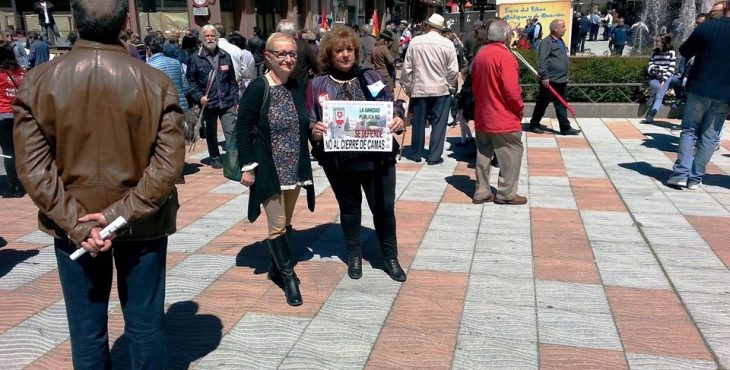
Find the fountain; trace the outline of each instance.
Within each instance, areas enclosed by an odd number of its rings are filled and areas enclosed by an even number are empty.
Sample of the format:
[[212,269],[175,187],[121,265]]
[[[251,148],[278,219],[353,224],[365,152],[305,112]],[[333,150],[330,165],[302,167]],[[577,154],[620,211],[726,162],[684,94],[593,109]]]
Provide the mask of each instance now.
[[[669,0],[645,0],[643,8],[640,15],[640,21],[632,26],[632,31],[631,42],[633,53],[638,54],[644,54],[650,51],[654,45],[653,41],[655,37],[668,31],[672,32],[675,40],[675,45],[678,46],[687,39],[694,29],[694,24],[696,12],[695,0],[683,0],[679,14],[672,15],[667,9],[669,9]],[[708,11],[712,6],[715,0],[703,0],[702,8],[707,7]]]

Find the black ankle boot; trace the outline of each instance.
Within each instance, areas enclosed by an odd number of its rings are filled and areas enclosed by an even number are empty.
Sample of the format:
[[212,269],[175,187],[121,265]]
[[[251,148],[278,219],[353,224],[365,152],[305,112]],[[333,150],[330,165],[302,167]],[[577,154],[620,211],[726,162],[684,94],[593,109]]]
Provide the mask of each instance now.
[[348,276],[352,279],[360,279],[362,276],[362,255],[351,255],[348,259]]
[[286,298],[288,304],[292,306],[300,306],[303,302],[299,286],[299,281],[293,269],[293,264],[286,234],[274,239],[270,239],[269,243],[271,255],[275,263],[281,278],[281,282]]
[[398,262],[397,258],[390,259],[385,259],[385,270],[392,279],[399,282],[404,282],[407,278],[406,274]]

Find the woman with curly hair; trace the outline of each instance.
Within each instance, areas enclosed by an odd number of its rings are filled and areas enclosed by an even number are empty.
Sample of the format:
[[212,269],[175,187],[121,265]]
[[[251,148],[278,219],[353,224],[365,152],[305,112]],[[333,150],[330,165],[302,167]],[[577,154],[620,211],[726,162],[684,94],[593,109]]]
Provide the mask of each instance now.
[[[380,75],[373,70],[360,68],[357,64],[360,48],[359,39],[351,27],[337,26],[325,35],[320,45],[319,61],[324,73],[317,76],[309,82],[305,99],[306,108],[312,127],[311,136],[315,144],[314,152],[326,174],[339,205],[341,225],[349,253],[348,262],[348,276],[353,279],[359,279],[362,275],[361,214],[362,191],[373,214],[375,230],[379,240],[385,264],[385,270],[393,280],[401,282],[406,280],[406,274],[399,264],[396,235],[396,219],[394,210],[396,174],[395,169],[398,144],[393,137],[391,152],[370,152],[354,151],[324,152],[322,142],[327,127],[322,121],[322,111],[321,102],[326,100],[373,101],[393,101],[393,90],[384,84]],[[393,118],[387,126],[393,134],[402,132],[404,111],[400,104],[395,104]]]

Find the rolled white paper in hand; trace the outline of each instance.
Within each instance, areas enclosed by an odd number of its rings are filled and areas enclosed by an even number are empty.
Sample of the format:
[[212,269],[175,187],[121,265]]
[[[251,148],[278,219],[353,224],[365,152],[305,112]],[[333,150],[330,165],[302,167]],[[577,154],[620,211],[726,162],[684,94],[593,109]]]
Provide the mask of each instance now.
[[[104,240],[108,239],[113,234],[120,228],[126,225],[126,220],[120,216],[100,231],[100,237]],[[88,251],[82,247],[77,249],[74,253],[70,255],[71,260],[76,260]]]

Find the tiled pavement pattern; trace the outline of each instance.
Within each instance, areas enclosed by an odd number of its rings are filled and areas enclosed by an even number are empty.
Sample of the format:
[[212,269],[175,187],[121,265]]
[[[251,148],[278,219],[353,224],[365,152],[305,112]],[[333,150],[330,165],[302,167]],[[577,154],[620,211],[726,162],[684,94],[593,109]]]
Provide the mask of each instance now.
[[[403,160],[398,164],[397,209],[400,259],[409,272],[406,284],[393,283],[383,272],[369,211],[364,217],[365,269],[361,280],[349,280],[343,260],[346,256],[334,197],[321,170],[315,167],[317,210],[310,214],[301,198],[295,215],[293,241],[300,259],[297,267],[305,304],[297,309],[286,306],[282,291],[267,280],[266,217],[251,225],[246,219],[247,191],[200,162],[204,145],[190,155],[186,183],[179,186],[182,206],[179,216],[179,232],[170,239],[167,282],[167,344],[170,367],[203,369],[278,368],[348,369],[443,368],[709,369],[730,368],[730,160],[730,141],[723,141],[710,166],[706,183],[699,191],[677,190],[661,185],[670,172],[679,133],[675,121],[643,126],[636,120],[579,119],[583,135],[572,137],[528,134],[519,192],[530,197],[527,206],[471,205],[474,180],[471,151],[455,146],[458,130],[449,130],[450,150],[444,164],[432,167]],[[34,205],[27,199],[1,199],[0,234],[7,244],[0,248],[0,368],[69,369],[70,347],[51,240],[36,230]],[[118,369],[128,367],[121,312],[115,296],[109,310],[113,358]]]

